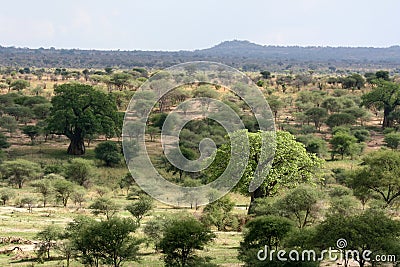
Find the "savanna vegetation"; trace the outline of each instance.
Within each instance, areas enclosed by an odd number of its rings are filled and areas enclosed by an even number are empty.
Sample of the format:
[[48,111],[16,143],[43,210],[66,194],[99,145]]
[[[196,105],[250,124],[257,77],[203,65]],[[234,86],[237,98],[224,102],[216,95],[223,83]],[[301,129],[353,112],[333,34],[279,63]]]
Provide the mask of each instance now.
[[[271,169],[260,187],[250,194],[247,189],[256,172],[257,160],[260,156],[260,141],[265,132],[259,131],[257,121],[244,102],[226,89],[210,84],[189,84],[175,89],[162,98],[153,109],[146,124],[146,146],[153,163],[161,174],[172,182],[188,187],[199,186],[212,181],[222,173],[229,159],[230,144],[225,129],[213,120],[201,118],[190,121],[180,133],[180,150],[187,159],[197,159],[200,155],[198,145],[205,136],[213,139],[217,148],[214,162],[204,171],[196,173],[182,171],[168,162],[160,146],[160,132],[167,114],[187,99],[204,96],[218,99],[230,106],[239,116],[246,128],[250,146],[249,165],[234,190],[222,198],[205,206],[188,208],[171,207],[156,201],[141,190],[126,167],[121,149],[122,119],[130,100],[137,90],[156,70],[139,67],[124,70],[116,68],[93,69],[9,67],[0,70],[0,266],[27,266],[308,266],[333,266],[337,264],[324,258],[317,262],[279,261],[275,258],[264,261],[257,260],[257,252],[264,248],[287,251],[294,249],[301,251],[313,249],[318,253],[329,247],[335,247],[338,239],[347,239],[347,249],[358,251],[372,250],[374,254],[396,255],[398,260],[387,263],[394,267],[400,259],[400,79],[392,70],[328,70],[309,69],[275,72],[265,69],[245,73],[254,81],[269,103],[275,122],[277,146]],[[131,123],[128,133],[134,155],[139,148],[135,145],[140,135],[139,126]],[[354,258],[340,263],[346,266],[377,264]],[[145,100],[140,108],[147,109]],[[188,106],[183,112],[191,112]]]

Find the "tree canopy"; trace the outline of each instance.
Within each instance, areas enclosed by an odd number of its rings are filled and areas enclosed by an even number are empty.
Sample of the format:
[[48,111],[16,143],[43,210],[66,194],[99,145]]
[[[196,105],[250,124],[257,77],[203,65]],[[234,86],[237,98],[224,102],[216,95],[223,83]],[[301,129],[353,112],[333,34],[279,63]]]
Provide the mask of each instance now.
[[48,119],[48,127],[51,132],[58,134],[65,134],[70,140],[70,144],[68,148],[68,154],[77,155],[81,155],[85,153],[84,138],[91,134],[107,134],[118,126],[119,117],[117,113],[117,107],[114,100],[111,95],[108,95],[100,91],[96,90],[91,86],[77,83],[70,83],[57,86],[54,91],[55,95],[51,100],[52,105],[50,117]]
[[388,127],[392,127],[393,122],[393,118],[389,115],[400,105],[400,84],[393,82],[382,80],[377,80],[377,86],[373,88],[371,92],[367,93],[362,96],[362,105],[369,107],[374,107],[378,109],[383,109],[384,115],[382,126],[384,128]]
[[[251,196],[252,201],[257,198],[274,195],[281,187],[286,186],[290,187],[298,184],[302,182],[309,181],[317,170],[322,165],[323,161],[314,154],[308,153],[302,143],[296,141],[294,136],[287,132],[283,131],[276,132],[276,142],[277,146],[271,168],[261,186],[253,192],[249,193],[248,189],[251,181],[254,177],[255,172],[258,165],[257,161],[261,152],[262,135],[269,133],[260,131],[256,133],[247,133],[249,138],[250,152],[248,165],[241,179],[235,189],[243,194]],[[214,179],[224,172],[230,157],[230,144],[224,144],[217,150],[215,159],[209,168],[211,178]]]

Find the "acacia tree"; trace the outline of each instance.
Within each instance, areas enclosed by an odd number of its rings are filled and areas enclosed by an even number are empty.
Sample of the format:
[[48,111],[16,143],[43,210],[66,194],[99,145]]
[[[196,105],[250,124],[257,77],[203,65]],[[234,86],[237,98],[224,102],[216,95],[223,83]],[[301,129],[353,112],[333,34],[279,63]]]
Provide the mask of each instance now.
[[117,107],[112,96],[96,90],[92,86],[76,83],[71,83],[58,86],[54,91],[56,93],[51,102],[53,106],[48,121],[48,129],[55,134],[65,134],[70,140],[70,144],[67,150],[68,154],[77,155],[81,155],[85,153],[85,147],[84,140],[88,135],[95,134],[105,134],[111,132],[110,129],[116,129],[118,120]]
[[77,252],[83,264],[97,267],[103,264],[116,267],[120,266],[126,261],[139,261],[139,246],[142,240],[131,235],[135,232],[138,226],[131,218],[124,218],[114,217],[108,220],[102,221],[96,221],[87,217],[77,217],[67,228],[67,236],[71,243],[73,249]]
[[150,212],[154,205],[153,203],[153,199],[149,196],[145,195],[142,195],[138,200],[126,206],[126,210],[128,210],[135,219],[136,222],[139,226],[141,220],[146,214]]
[[368,189],[374,191],[384,200],[387,205],[391,205],[394,201],[396,199],[400,197],[400,153],[395,151],[385,150],[373,152],[363,158],[363,168],[357,170],[352,174],[350,184],[355,189]]
[[[245,195],[250,195],[251,199],[251,206],[255,199],[274,195],[282,186],[293,186],[306,181],[310,180],[313,175],[324,161],[318,158],[315,154],[308,153],[302,144],[296,141],[294,136],[287,132],[279,130],[276,134],[276,150],[271,169],[260,186],[255,191],[248,193],[249,185],[255,174],[258,165],[258,161],[261,156],[261,141],[264,134],[268,134],[268,132],[247,133],[249,141],[250,151],[248,165],[235,189]],[[210,180],[214,180],[224,172],[229,162],[231,148],[230,144],[225,144],[217,149],[215,158],[209,169]]]
[[18,186],[18,188],[22,188],[25,182],[25,181],[33,179],[38,177],[40,173],[40,166],[33,162],[22,159],[18,159],[11,161],[6,161],[1,165],[0,169],[2,173],[4,178],[7,178],[10,183]]
[[[367,261],[366,257],[362,257],[367,249],[373,253],[369,258],[374,260],[376,254],[386,255],[387,254],[398,255],[399,249],[398,240],[400,236],[400,224],[396,221],[386,216],[384,212],[373,210],[368,210],[362,214],[344,217],[340,215],[330,216],[316,228],[315,243],[319,248],[323,249],[327,247],[333,247],[337,244],[338,238],[342,238],[346,240],[346,250],[354,252],[355,257],[353,259],[358,262],[360,267],[364,267]],[[344,266],[348,266],[348,259],[346,257]]]
[[202,250],[207,243],[211,242],[215,235],[211,232],[209,228],[205,226],[194,218],[191,217],[172,221],[164,230],[163,236],[159,245],[165,255],[164,260],[167,266],[199,266],[195,263],[200,259],[194,255],[196,250]]
[[374,107],[378,109],[383,109],[384,113],[382,128],[392,127],[393,123],[393,119],[390,115],[400,104],[400,84],[393,82],[382,80],[377,80],[377,86],[372,91],[362,96],[362,105],[369,107]]
[[283,216],[293,220],[297,222],[298,228],[303,228],[312,223],[317,216],[318,207],[317,206],[318,197],[317,194],[313,188],[304,186],[301,186],[288,193],[285,197],[278,201],[277,205],[278,205],[280,212]]
[[316,130],[320,130],[321,125],[323,120],[324,119],[326,118],[328,114],[325,108],[315,107],[306,111],[305,114],[310,120],[314,122],[314,125]]

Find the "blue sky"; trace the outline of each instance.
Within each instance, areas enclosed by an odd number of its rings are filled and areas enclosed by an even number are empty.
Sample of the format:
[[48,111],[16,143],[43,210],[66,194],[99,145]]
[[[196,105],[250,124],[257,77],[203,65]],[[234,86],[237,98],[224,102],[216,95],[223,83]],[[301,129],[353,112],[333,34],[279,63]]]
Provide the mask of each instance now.
[[359,0],[240,0],[172,0],[166,1],[144,0],[84,1],[72,0],[58,1],[38,0],[36,1],[2,1],[0,9],[0,45],[5,46],[30,47],[34,48],[43,47],[95,49],[150,50],[190,50],[207,48],[226,40],[246,40],[265,45],[370,46],[383,47],[400,44],[400,1],[396,0],[365,1]]

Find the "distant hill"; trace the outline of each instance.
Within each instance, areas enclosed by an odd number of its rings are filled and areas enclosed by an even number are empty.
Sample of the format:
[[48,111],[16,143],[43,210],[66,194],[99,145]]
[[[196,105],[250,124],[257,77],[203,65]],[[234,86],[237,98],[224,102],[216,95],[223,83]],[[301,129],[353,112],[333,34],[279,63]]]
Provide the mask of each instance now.
[[258,70],[262,69],[279,70],[316,69],[323,68],[374,69],[400,69],[400,46],[394,46],[387,48],[357,47],[311,47],[289,46],[264,46],[245,41],[224,41],[213,47],[206,49],[191,51],[168,52],[162,51],[111,51],[68,49],[37,49],[6,47],[0,46],[0,66],[7,67],[31,67],[100,68],[108,66],[123,68],[141,67],[158,68],[166,67],[183,62],[205,60],[221,62],[245,70]]

